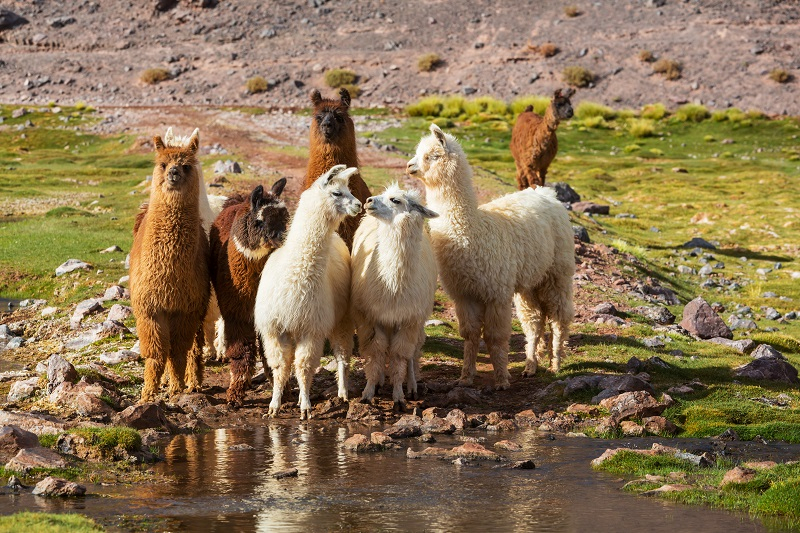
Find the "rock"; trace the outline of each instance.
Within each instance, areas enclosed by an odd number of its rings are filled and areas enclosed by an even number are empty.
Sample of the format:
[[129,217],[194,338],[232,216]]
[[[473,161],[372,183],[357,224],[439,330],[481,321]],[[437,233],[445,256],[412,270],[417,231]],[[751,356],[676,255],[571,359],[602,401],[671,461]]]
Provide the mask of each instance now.
[[773,308],[769,307],[768,307],[764,309],[765,317],[766,319],[771,320],[779,320],[782,316],[783,315]]
[[241,444],[232,445],[228,447],[228,450],[233,451],[250,451],[255,449],[254,447],[250,445],[245,443],[241,443]]
[[737,432],[733,428],[728,428],[719,435],[713,437],[714,439],[728,441],[739,441],[740,438]]
[[467,418],[465,413],[459,409],[452,409],[447,415],[444,419],[453,425],[456,431],[462,431],[467,425]]
[[776,359],[785,360],[784,355],[779,351],[774,348],[770,345],[766,344],[759,344],[750,354],[752,358],[757,359]]
[[34,377],[26,380],[17,381],[13,383],[7,396],[7,402],[16,402],[24,400],[34,395],[40,388],[38,385],[39,377]]
[[86,417],[110,415],[115,411],[100,398],[104,396],[111,397],[110,392],[100,385],[89,383],[82,380],[74,385],[69,382],[63,382],[50,393],[48,400],[53,404],[74,409],[78,415]]
[[416,459],[430,457],[443,458],[447,455],[447,450],[443,448],[433,447],[429,447],[419,452],[417,452],[408,447],[406,455],[408,459]]
[[645,317],[660,325],[666,325],[673,324],[676,317],[666,307],[660,306],[640,306],[630,310],[632,312]]
[[566,412],[572,414],[577,414],[592,417],[599,415],[599,410],[597,407],[590,405],[574,403],[567,407]]
[[384,430],[384,433],[393,439],[407,438],[420,436],[423,433],[421,429],[423,423],[421,418],[413,415],[403,415],[397,422],[390,427]]
[[742,319],[732,314],[728,321],[731,330],[748,330],[746,331],[757,329],[758,327],[755,321],[748,319]]
[[242,169],[239,163],[229,160],[223,161],[219,160],[214,166],[214,174],[231,173],[242,173]]
[[0,8],[0,30],[4,30],[13,28],[17,26],[23,25],[28,23],[28,20],[21,16],[7,9]]
[[135,429],[158,428],[165,428],[170,431],[174,429],[174,425],[168,420],[164,411],[158,403],[145,403],[131,406],[119,413],[115,418],[115,424],[124,425]]
[[58,267],[56,268],[55,272],[56,276],[60,276],[67,273],[72,272],[79,269],[88,270],[93,269],[92,265],[83,261],[76,259],[69,259]]
[[17,476],[11,475],[7,483],[6,487],[16,492],[27,487],[24,485],[22,483]]
[[683,318],[680,325],[690,333],[702,339],[708,339],[718,337],[732,339],[733,335],[731,331],[721,318],[715,313],[711,307],[702,297],[698,297],[690,302],[684,307]]
[[394,446],[395,444],[394,440],[384,432],[372,432],[370,435],[370,442],[379,449],[383,449]]
[[520,427],[532,427],[538,420],[538,415],[532,410],[526,410],[521,412],[520,412],[515,415],[515,420]]
[[661,348],[665,346],[665,344],[661,337],[662,336],[656,336],[652,337],[641,339],[641,342],[645,346],[651,348]]
[[297,477],[299,472],[297,468],[292,468],[291,469],[283,470],[272,474],[273,478],[278,480],[286,478]]
[[71,329],[78,329],[83,319],[87,316],[103,310],[103,307],[101,301],[96,299],[87,299],[78,304],[70,320],[70,325]]
[[653,496],[667,492],[680,492],[693,489],[694,488],[692,485],[682,484],[667,484],[655,489],[643,492],[639,495],[646,496]]
[[51,27],[58,29],[68,25],[76,22],[76,18],[69,16],[60,16],[49,20],[48,23]]
[[604,302],[597,305],[591,310],[596,314],[611,315],[615,316],[618,315],[618,311],[612,303],[608,302]]
[[113,285],[106,290],[102,299],[103,301],[115,300],[130,299],[130,294],[129,290],[122,287],[118,285]]
[[557,199],[559,202],[571,204],[581,202],[581,197],[570,185],[564,182],[554,182],[545,185],[552,188],[555,190]]
[[682,245],[683,248],[695,248],[712,249],[716,249],[716,246],[703,238],[695,237],[690,240]]
[[592,398],[591,403],[596,404],[600,402],[602,406],[602,400],[616,396],[621,393],[637,391],[644,391],[650,394],[655,394],[655,392],[650,384],[638,377],[628,374],[615,376],[605,376],[597,382],[597,388],[602,389],[601,393]]
[[35,448],[40,446],[37,435],[14,425],[0,427],[0,463],[5,463],[18,454],[20,450],[28,448]]
[[351,451],[360,452],[368,451],[372,450],[372,444],[370,440],[366,435],[362,434],[355,434],[344,441],[343,446],[346,449]]
[[57,453],[47,448],[38,446],[34,447],[20,449],[19,452],[4,466],[8,470],[25,473],[34,468],[63,468],[67,467],[66,461]]
[[421,433],[442,434],[452,434],[455,430],[455,425],[443,418],[436,417],[424,422],[420,429]]
[[130,330],[123,324],[117,321],[109,320],[105,320],[101,325],[99,333],[101,338],[104,338],[112,336],[120,335],[120,336],[126,333],[130,333]]
[[671,436],[677,433],[677,426],[662,416],[653,416],[649,417],[646,417],[641,420],[645,430],[649,433],[662,436]]
[[472,387],[460,387],[455,387],[446,394],[445,403],[446,406],[459,405],[477,405],[481,403],[480,392]]
[[732,340],[720,337],[715,337],[706,340],[709,342],[719,344],[729,347],[741,353],[747,354],[753,351],[756,345],[755,341],[751,339]]
[[522,446],[515,442],[507,440],[502,440],[495,443],[494,446],[499,449],[515,452],[520,451],[524,448]]
[[745,378],[764,381],[775,381],[784,383],[795,384],[800,383],[798,376],[798,371],[787,361],[783,359],[773,358],[759,358],[745,365],[735,368],[733,372],[734,376],[741,378]]
[[11,337],[8,341],[5,346],[6,349],[16,349],[20,347],[25,344],[25,339],[21,337]]
[[432,419],[437,417],[444,418],[447,414],[447,410],[439,407],[431,407],[426,409],[422,413],[422,418],[423,422],[428,421]]
[[450,457],[454,458],[459,457],[473,461],[485,460],[496,461],[501,461],[505,459],[500,455],[487,449],[483,446],[477,443],[467,442],[458,447],[454,447],[446,453],[446,457]]
[[48,317],[53,315],[57,313],[58,312],[58,308],[56,307],[51,306],[44,308],[41,312],[41,316],[44,317]]
[[54,354],[49,357],[47,375],[48,381],[47,390],[48,394],[52,393],[59,385],[65,382],[74,383],[78,381],[79,377],[77,372],[73,365],[57,354]]
[[501,468],[515,469],[528,470],[535,469],[535,463],[531,460],[523,460],[521,461],[515,461],[501,466]]
[[744,462],[741,466],[748,469],[757,470],[768,470],[777,466],[777,462],[768,460],[769,461],[760,461]]
[[446,325],[444,321],[436,319],[430,319],[432,320],[427,320],[425,323],[425,327],[434,327]]
[[436,439],[431,434],[427,433],[419,436],[418,440],[423,443],[435,443]]
[[378,409],[368,404],[364,404],[359,402],[350,402],[346,418],[348,420],[371,421],[383,420],[383,413]]
[[608,215],[610,211],[610,206],[606,205],[602,205],[591,202],[586,202],[583,201],[579,202],[575,202],[571,204],[572,210],[576,212],[591,214],[597,214]]
[[102,331],[103,333],[103,328],[101,324],[97,324],[88,330],[67,340],[64,344],[64,347],[69,350],[79,350],[103,338]]
[[645,299],[652,302],[655,301],[670,305],[679,305],[680,302],[676,295],[672,290],[653,283],[637,283],[636,291],[642,294]]
[[48,476],[36,485],[32,492],[33,495],[48,497],[73,497],[82,496],[86,493],[86,488],[76,483],[68,481],[64,479]]
[[113,365],[126,362],[137,361],[139,358],[139,354],[129,350],[119,350],[121,351],[103,353],[98,357],[101,362],[107,365]]
[[625,326],[626,322],[622,318],[611,315],[600,314],[593,317],[594,323],[599,324],[603,324],[617,326]]
[[626,392],[610,398],[605,399],[600,402],[600,406],[609,410],[611,417],[620,422],[632,418],[641,418],[660,415],[665,410],[667,406],[659,402],[648,392],[641,390],[640,391]]
[[620,427],[624,435],[630,437],[638,437],[643,436],[645,431],[644,427],[632,421],[623,421],[620,423]]
[[118,252],[122,252],[123,251],[119,246],[115,245],[112,246],[107,248],[99,252],[102,254]]
[[755,470],[738,466],[732,469],[727,471],[720,483],[719,487],[721,488],[729,484],[740,484],[750,482],[755,478],[756,472]]
[[587,229],[581,226],[573,225],[573,233],[574,237],[578,239],[579,242],[588,243],[592,243]]

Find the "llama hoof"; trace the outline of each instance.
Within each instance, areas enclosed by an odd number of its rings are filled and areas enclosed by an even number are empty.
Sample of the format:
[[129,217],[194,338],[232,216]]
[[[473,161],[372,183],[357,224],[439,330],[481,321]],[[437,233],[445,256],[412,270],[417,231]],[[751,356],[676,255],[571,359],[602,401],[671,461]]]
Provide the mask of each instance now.
[[280,409],[270,407],[268,411],[268,417],[273,418],[277,416],[278,414],[278,410]]
[[456,386],[466,387],[470,387],[473,386],[474,381],[474,377],[461,377],[460,379],[456,381]]
[[402,413],[406,412],[407,408],[405,401],[394,401],[393,407],[393,411]]
[[374,405],[375,401],[374,398],[371,398],[363,397],[360,399],[360,403],[365,404]]
[[510,384],[507,380],[499,383],[495,385],[495,390],[506,390],[510,389]]
[[311,410],[309,409],[301,409],[300,416],[300,420],[310,420],[312,417]]

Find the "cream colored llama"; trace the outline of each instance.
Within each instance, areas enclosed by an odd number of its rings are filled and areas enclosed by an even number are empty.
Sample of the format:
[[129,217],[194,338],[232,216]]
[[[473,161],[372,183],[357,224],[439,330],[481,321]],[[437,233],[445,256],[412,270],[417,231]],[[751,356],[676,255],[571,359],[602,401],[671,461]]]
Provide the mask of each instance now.
[[556,199],[554,191],[544,187],[516,192],[479,206],[472,185],[472,172],[462,148],[453,136],[444,134],[434,123],[430,128],[432,134],[421,138],[414,158],[408,162],[408,174],[419,177],[426,186],[428,206],[441,216],[430,221],[431,237],[444,290],[454,299],[461,334],[464,339],[464,358],[460,384],[472,385],[476,372],[476,357],[482,332],[493,367],[496,389],[509,389],[508,346],[511,333],[511,303],[513,297],[527,341],[525,375],[533,375],[537,368],[537,357],[547,350],[544,344],[544,328],[549,320],[553,334],[552,344],[553,370],[558,371],[573,317],[572,278],[574,271],[573,233],[567,212]]
[[432,312],[437,280],[436,264],[429,237],[425,230],[425,219],[439,216],[422,205],[419,195],[416,191],[404,191],[393,183],[383,194],[368,198],[365,205],[368,216],[363,219],[355,234],[352,255],[351,310],[358,329],[359,349],[365,360],[367,383],[361,399],[368,401],[374,397],[376,386],[382,379],[387,357],[395,407],[404,410],[403,380],[408,380],[408,394],[415,398],[417,393],[415,361],[420,340],[424,341],[424,322]]
[[301,194],[297,208],[283,245],[271,254],[262,272],[255,304],[255,328],[260,336],[268,363],[273,372],[273,393],[268,415],[275,416],[281,407],[281,398],[293,364],[300,391],[299,401],[302,419],[311,417],[310,390],[314,373],[320,362],[325,340],[329,338],[337,362],[338,396],[347,400],[347,376],[349,361],[353,348],[353,324],[349,314],[350,258],[347,246],[335,231],[346,216],[355,216],[361,211],[361,204],[348,190],[348,179],[359,169],[337,164],[324,174],[308,189]]

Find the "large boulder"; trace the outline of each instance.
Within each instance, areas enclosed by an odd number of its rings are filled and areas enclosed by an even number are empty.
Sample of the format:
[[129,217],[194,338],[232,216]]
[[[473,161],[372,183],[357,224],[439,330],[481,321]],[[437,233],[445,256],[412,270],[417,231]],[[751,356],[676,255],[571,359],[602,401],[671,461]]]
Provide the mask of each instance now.
[[612,418],[617,421],[621,421],[636,418],[640,419],[646,417],[659,416],[666,408],[668,404],[658,402],[651,394],[645,391],[634,391],[620,394],[616,396],[602,400],[600,403],[601,407],[608,409]]
[[63,421],[48,415],[39,415],[23,412],[16,413],[4,410],[0,410],[0,426],[14,425],[38,435],[45,434],[57,434],[65,430],[65,424]]
[[30,397],[37,392],[40,388],[38,384],[39,378],[37,377],[33,377],[28,379],[14,382],[11,387],[7,396],[8,402],[16,402],[24,400]]
[[77,371],[72,364],[58,354],[54,354],[49,357],[47,374],[48,382],[47,390],[48,394],[53,392],[58,386],[65,382],[76,383],[79,378]]
[[736,377],[767,381],[773,381],[792,384],[796,384],[800,383],[797,369],[787,361],[783,354],[769,345],[761,344],[755,348],[750,355],[755,359],[749,363],[736,368],[733,373]]
[[10,425],[0,428],[0,463],[5,463],[18,454],[21,449],[37,447],[39,446],[38,436],[17,426]]
[[748,354],[752,352],[756,346],[756,342],[751,339],[747,339],[733,340],[720,337],[715,337],[706,340],[709,342],[726,346],[744,354]]
[[27,24],[28,20],[21,16],[7,9],[0,8],[0,31],[13,28],[20,25]]
[[49,476],[36,485],[32,492],[33,495],[48,497],[71,497],[82,496],[86,493],[86,488],[73,482]]
[[67,467],[66,461],[58,454],[52,450],[42,447],[21,448],[18,453],[5,465],[5,469],[20,472],[27,472],[32,469],[37,468],[63,468]]
[[171,431],[175,429],[174,423],[170,422],[160,404],[156,403],[144,403],[131,406],[119,413],[115,418],[115,424],[124,425],[138,430],[150,428],[163,428]]
[[709,339],[717,337],[732,339],[733,335],[730,329],[711,307],[702,297],[698,297],[690,302],[684,307],[683,316],[680,326],[692,334],[702,339]]

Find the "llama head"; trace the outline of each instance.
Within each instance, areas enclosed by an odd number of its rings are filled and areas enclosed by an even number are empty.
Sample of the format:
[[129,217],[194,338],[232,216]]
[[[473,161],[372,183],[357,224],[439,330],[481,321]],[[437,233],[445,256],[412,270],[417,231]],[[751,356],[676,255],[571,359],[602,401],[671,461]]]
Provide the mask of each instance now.
[[341,135],[351,132],[354,137],[354,126],[348,112],[351,102],[350,95],[347,89],[342,88],[339,93],[341,95],[339,100],[323,98],[318,90],[314,90],[311,94],[311,100],[314,106],[312,122],[311,128],[327,143],[335,142]]
[[335,165],[316,180],[314,187],[323,193],[323,206],[330,212],[334,212],[338,215],[343,216],[347,215],[354,216],[360,212],[362,206],[360,201],[353,196],[349,189],[349,177],[359,171],[354,167],[347,168],[346,165]]
[[185,145],[177,146],[166,145],[160,136],[153,137],[156,153],[156,163],[153,173],[153,180],[152,187],[168,194],[182,194],[186,192],[193,192],[196,197],[199,184],[197,173],[197,152],[199,145],[199,134],[196,130]]
[[465,156],[461,147],[455,137],[445,133],[435,124],[431,124],[430,128],[431,134],[422,138],[417,147],[415,155],[407,164],[407,174],[418,178],[427,186],[435,187],[447,180],[455,178],[456,170]]
[[249,259],[259,259],[281,245],[285,235],[289,214],[288,210],[280,196],[286,184],[286,178],[282,178],[275,182],[270,190],[265,193],[263,185],[256,186],[250,196],[250,203],[248,211],[235,219],[231,232],[234,244],[239,252]]
[[407,220],[419,220],[438,217],[438,213],[434,212],[423,205],[419,193],[414,190],[402,190],[397,183],[393,183],[380,195],[376,195],[368,198],[365,203],[365,209],[367,214],[387,223],[395,225],[400,224]]
[[567,120],[573,117],[573,110],[570,98],[576,92],[571,88],[564,89],[566,90],[557,89],[554,93],[552,104],[555,115],[558,120]]

